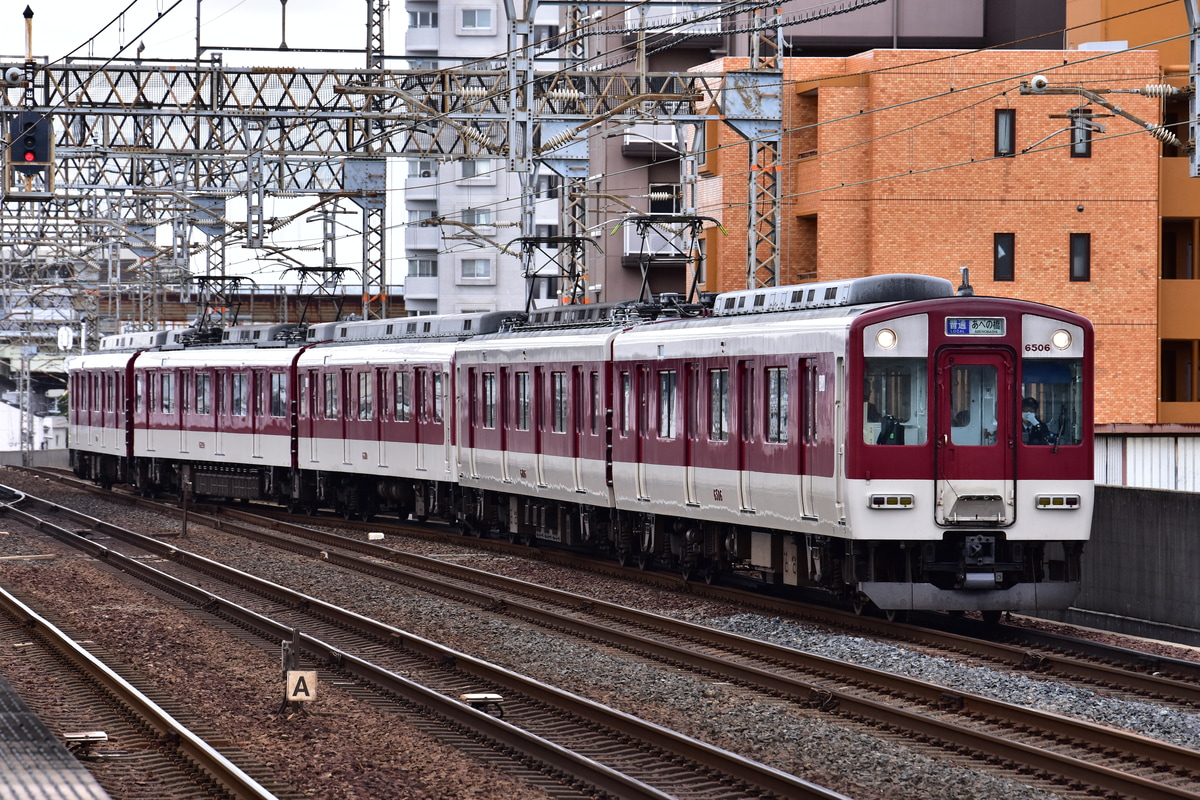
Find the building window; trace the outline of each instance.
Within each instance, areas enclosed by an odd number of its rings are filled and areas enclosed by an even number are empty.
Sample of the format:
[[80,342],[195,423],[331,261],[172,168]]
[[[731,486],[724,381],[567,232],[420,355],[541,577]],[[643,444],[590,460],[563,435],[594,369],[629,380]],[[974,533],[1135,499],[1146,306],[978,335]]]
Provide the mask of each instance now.
[[407,159],[408,177],[413,178],[427,178],[434,177],[437,172],[436,162],[431,159]]
[[677,373],[673,370],[659,372],[658,415],[658,437],[667,439],[674,438],[676,434],[676,399]]
[[561,177],[557,175],[541,175],[537,178],[536,187],[536,194],[539,199],[557,199],[560,193],[562,181]]
[[785,366],[780,368],[770,368],[766,369],[767,393],[767,417],[765,429],[767,442],[786,443],[788,439],[788,370]]
[[463,210],[462,215],[462,220],[466,225],[485,226],[493,225],[492,212],[488,209],[468,208]]
[[565,372],[552,372],[552,431],[556,433],[564,433],[566,429],[567,399],[567,384]]
[[1011,281],[1015,280],[1014,263],[1015,233],[994,233],[994,268],[993,281]]
[[490,280],[492,277],[492,267],[490,259],[463,259],[460,268],[460,275],[463,280]]
[[410,208],[407,210],[408,224],[413,225],[418,225],[424,221],[433,219],[436,214],[436,210],[429,208]]
[[438,12],[434,11],[409,11],[409,28],[438,28]]
[[483,428],[496,428],[496,376],[494,372],[483,373],[482,379]]
[[490,30],[492,26],[492,13],[491,9],[462,9],[462,13],[461,17],[463,30]]
[[727,441],[729,434],[729,369],[716,369],[709,371],[710,428],[709,439],[713,441]]
[[272,417],[282,417],[287,416],[287,398],[286,375],[281,373],[271,373],[270,378],[270,400],[271,404],[270,411]]
[[469,159],[462,162],[462,177],[465,179],[481,177],[489,177],[494,175],[494,168],[491,159]]
[[1072,114],[1071,141],[1071,158],[1090,158],[1092,149],[1092,134],[1094,125],[1083,110],[1075,110]]
[[1015,144],[1015,109],[995,109],[995,153],[996,157],[1014,156],[1016,151]]
[[414,258],[408,260],[408,277],[437,277],[438,271],[437,259],[422,259]]
[[1071,233],[1070,238],[1070,281],[1075,282],[1085,282],[1090,281],[1090,233]]

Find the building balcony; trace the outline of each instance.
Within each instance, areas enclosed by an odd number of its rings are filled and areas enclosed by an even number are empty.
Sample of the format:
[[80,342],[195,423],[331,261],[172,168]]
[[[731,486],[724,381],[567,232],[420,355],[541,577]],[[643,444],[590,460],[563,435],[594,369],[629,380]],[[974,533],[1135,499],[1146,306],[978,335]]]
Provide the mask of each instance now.
[[672,124],[636,124],[625,128],[622,137],[622,155],[629,157],[659,159],[679,156],[676,127]]
[[409,226],[405,229],[404,246],[406,250],[438,250],[441,246],[441,226],[423,226],[414,224]]
[[1174,218],[1193,218],[1200,217],[1200,194],[1195,191],[1197,179],[1189,177],[1189,159],[1185,157],[1159,158],[1160,197],[1159,204],[1159,216]]
[[439,45],[438,28],[410,28],[406,31],[405,40],[405,46],[406,52],[437,52]]
[[438,296],[439,278],[435,276],[431,277],[422,277],[410,276],[406,278],[404,289],[404,298],[415,300],[436,300]]
[[689,260],[688,248],[691,244],[690,237],[665,231],[660,227],[647,227],[644,241],[638,226],[626,221],[622,227],[624,248],[622,262],[623,266],[635,266],[641,263],[642,259],[648,256],[656,263],[683,263]]

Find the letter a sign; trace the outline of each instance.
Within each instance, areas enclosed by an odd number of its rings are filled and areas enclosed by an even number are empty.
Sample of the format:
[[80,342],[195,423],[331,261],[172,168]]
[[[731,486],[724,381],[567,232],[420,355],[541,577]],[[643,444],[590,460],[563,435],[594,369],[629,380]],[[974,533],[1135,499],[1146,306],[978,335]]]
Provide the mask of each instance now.
[[310,671],[288,670],[286,674],[286,702],[306,702],[315,700],[317,681],[317,671]]

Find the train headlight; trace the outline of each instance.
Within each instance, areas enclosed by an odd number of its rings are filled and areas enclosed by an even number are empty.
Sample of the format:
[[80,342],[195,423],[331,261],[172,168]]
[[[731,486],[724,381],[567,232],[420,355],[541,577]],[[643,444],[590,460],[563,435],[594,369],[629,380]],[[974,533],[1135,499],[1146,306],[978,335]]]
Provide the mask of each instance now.
[[875,339],[877,346],[884,350],[890,350],[895,348],[898,342],[898,337],[894,330],[887,328],[883,328],[877,332]]
[[1069,331],[1063,329],[1059,329],[1054,332],[1051,337],[1051,341],[1054,347],[1060,350],[1065,350],[1071,346],[1072,341],[1072,337]]

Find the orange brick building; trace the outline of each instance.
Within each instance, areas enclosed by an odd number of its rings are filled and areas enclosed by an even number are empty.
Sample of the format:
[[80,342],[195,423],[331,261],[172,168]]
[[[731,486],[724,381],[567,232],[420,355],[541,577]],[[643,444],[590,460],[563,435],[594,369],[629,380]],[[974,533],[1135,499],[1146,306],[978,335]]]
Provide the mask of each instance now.
[[[1073,94],[1021,94],[1021,84],[1040,74],[1054,87],[1079,86],[1095,91],[1138,88],[1161,81],[1159,52],[877,50],[846,58],[785,59],[781,87],[783,122],[779,170],[782,217],[777,240],[781,256],[779,284],[900,272],[919,272],[958,281],[965,266],[976,292],[1045,302],[1088,315],[1097,330],[1097,423],[1148,424],[1159,422],[1158,394],[1159,172],[1160,143],[1133,122]],[[706,290],[721,291],[747,287],[749,147],[733,129],[715,120],[706,127],[698,213],[721,220],[723,227],[706,230]],[[1161,100],[1124,93],[1105,98],[1142,120],[1159,122]],[[693,71],[720,73],[748,68],[746,59],[721,59]],[[1072,109],[1101,126],[1103,134],[1067,116]]]

